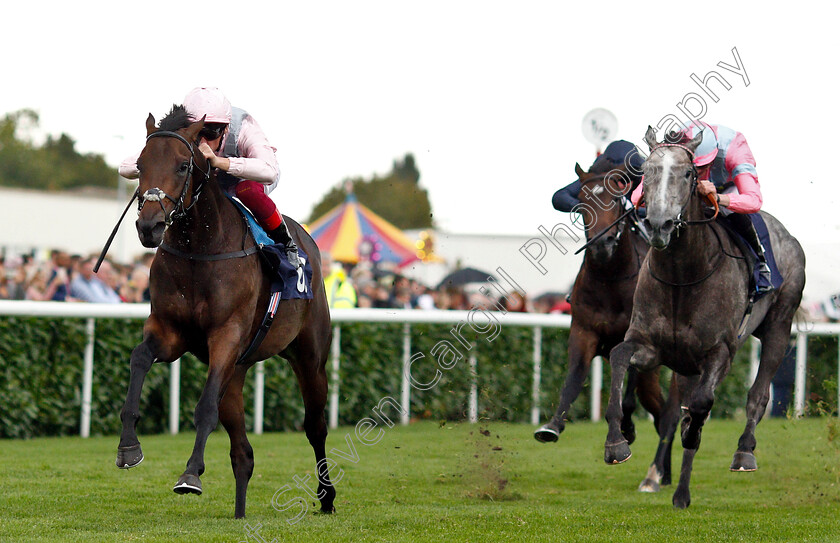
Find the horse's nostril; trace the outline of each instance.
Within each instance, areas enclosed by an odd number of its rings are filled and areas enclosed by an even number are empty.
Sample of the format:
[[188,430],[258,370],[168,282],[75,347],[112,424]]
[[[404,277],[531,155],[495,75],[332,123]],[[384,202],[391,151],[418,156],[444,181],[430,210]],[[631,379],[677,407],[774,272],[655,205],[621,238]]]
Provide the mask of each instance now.
[[674,228],[674,221],[669,219],[664,222],[661,229],[663,233],[668,234],[672,232]]
[[652,225],[651,224],[650,220],[647,218],[646,218],[642,220],[642,224],[646,230],[647,229],[650,230]]

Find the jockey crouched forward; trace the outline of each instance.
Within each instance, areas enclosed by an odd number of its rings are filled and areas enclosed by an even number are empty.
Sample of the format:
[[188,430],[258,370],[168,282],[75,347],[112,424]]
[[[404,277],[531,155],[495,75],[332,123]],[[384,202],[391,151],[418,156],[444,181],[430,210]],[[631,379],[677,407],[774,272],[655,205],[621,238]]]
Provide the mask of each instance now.
[[[199,149],[212,167],[217,169],[217,180],[224,191],[237,197],[251,212],[273,241],[285,245],[289,263],[295,267],[300,267],[298,250],[276,205],[268,195],[279,184],[279,168],[275,153],[277,149],[270,145],[258,123],[244,110],[233,107],[219,89],[211,87],[198,87],[189,92],[184,99],[183,105],[192,121],[197,121],[204,117],[206,122],[200,133]],[[139,153],[124,160],[118,169],[121,176],[131,179],[139,178],[139,173],[136,164]]]
[[[702,127],[703,137],[693,156],[698,178],[698,192],[703,196],[710,194],[714,195],[719,205],[721,214],[730,226],[748,242],[756,254],[760,277],[756,289],[760,294],[772,290],[771,274],[764,248],[754,224],[754,219],[763,222],[758,214],[763,201],[757,176],[755,160],[745,138],[741,133],[720,125],[712,125],[697,121]],[[694,123],[688,128],[676,133],[670,133],[665,140],[671,143],[685,143],[696,135],[698,128]],[[631,196],[633,204],[637,206],[643,194],[643,185],[639,185]]]

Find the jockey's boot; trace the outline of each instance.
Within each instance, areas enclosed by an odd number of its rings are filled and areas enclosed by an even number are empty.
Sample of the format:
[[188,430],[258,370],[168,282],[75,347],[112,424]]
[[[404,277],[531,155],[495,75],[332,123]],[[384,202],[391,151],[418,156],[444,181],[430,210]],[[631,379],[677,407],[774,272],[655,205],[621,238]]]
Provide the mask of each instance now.
[[289,263],[295,268],[299,268],[301,264],[298,252],[298,248],[295,242],[291,236],[284,219],[278,227],[271,231],[267,232],[271,239],[277,243],[285,246]]
[[758,234],[751,220],[745,215],[741,215],[744,220],[738,221],[739,230],[746,240],[754,250],[757,256],[757,260],[756,265],[759,270],[759,274],[761,279],[756,287],[757,293],[762,294],[773,290],[771,278],[771,271],[767,262],[766,255]]

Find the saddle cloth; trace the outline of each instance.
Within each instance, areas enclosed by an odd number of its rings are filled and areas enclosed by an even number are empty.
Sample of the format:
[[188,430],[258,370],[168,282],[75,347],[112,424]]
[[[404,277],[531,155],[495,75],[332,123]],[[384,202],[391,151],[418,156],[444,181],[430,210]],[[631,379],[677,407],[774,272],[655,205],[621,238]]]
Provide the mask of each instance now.
[[759,287],[771,286],[774,290],[779,288],[783,283],[784,279],[776,263],[768,229],[760,213],[746,214],[752,222],[764,250],[768,266],[771,272],[770,286],[765,279],[761,276],[757,264],[757,255],[749,242],[724,219],[717,221],[723,225],[740,247],[747,259],[751,275],[751,288],[756,291],[756,299],[767,291],[762,292]]
[[303,267],[297,269],[289,263],[285,246],[281,244],[275,244],[246,207],[237,199],[229,195],[227,197],[233,202],[242,215],[260,249],[260,254],[271,279],[271,294],[280,293],[280,299],[311,299],[313,295],[311,286],[313,270],[307,255],[299,246],[298,251]]

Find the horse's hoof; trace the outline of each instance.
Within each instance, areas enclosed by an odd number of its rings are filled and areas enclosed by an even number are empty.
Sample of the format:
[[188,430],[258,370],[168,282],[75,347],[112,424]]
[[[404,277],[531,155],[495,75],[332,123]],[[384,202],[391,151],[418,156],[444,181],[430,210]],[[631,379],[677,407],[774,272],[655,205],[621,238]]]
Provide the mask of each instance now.
[[675,508],[680,509],[685,509],[689,507],[691,501],[690,499],[690,495],[683,496],[679,496],[675,494],[672,501]]
[[318,513],[327,515],[336,513],[336,510],[334,506],[330,506],[326,508],[322,507]]
[[139,442],[138,444],[126,447],[118,447],[118,450],[116,462],[116,466],[121,469],[129,469],[134,467],[141,463],[144,458]]
[[648,493],[655,493],[660,491],[660,484],[654,480],[646,478],[638,487],[638,491]]
[[623,439],[615,443],[607,443],[605,446],[605,452],[604,459],[607,464],[619,464],[628,460],[631,456],[631,451],[629,445],[625,439]]
[[534,432],[534,437],[538,442],[544,443],[557,442],[559,437],[559,432],[556,430],[546,425],[545,425]]
[[732,463],[730,467],[730,471],[739,472],[751,472],[757,470],[757,462],[754,454],[747,452],[735,452]]
[[179,479],[173,489],[173,491],[179,494],[186,494],[190,493],[198,495],[202,495],[202,489],[200,480],[198,476],[191,474],[183,474]]

